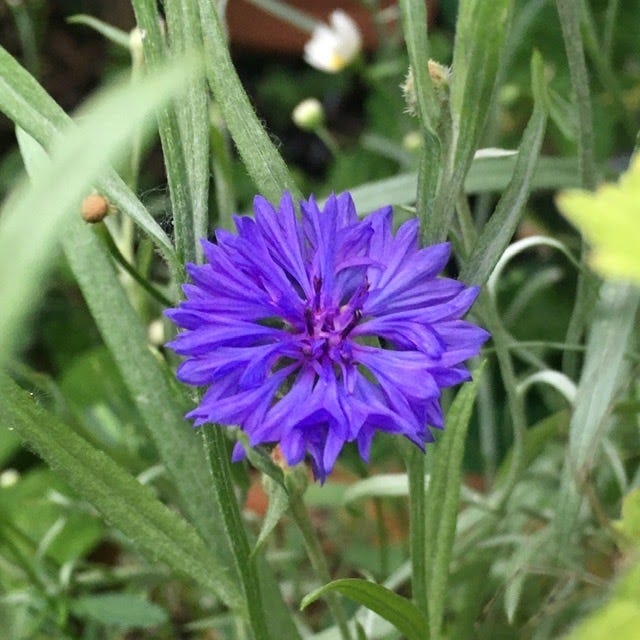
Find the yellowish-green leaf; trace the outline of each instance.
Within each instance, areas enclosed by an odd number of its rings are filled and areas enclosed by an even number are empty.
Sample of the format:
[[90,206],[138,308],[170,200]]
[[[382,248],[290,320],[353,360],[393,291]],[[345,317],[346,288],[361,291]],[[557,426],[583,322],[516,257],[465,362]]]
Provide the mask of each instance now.
[[619,640],[636,640],[640,623],[640,605],[629,601],[614,601],[575,629],[573,633],[566,640],[604,640],[615,636]]
[[561,193],[557,199],[557,204],[561,212],[578,227],[592,246],[591,263],[594,269],[606,277],[626,279],[640,285],[640,253],[638,249],[638,238],[640,238],[640,154],[633,161],[628,171],[622,175],[617,184],[604,184],[594,193],[581,190],[572,190]]
[[635,546],[640,547],[640,489],[635,489],[625,496],[623,501],[621,518],[614,523],[615,528],[626,539]]
[[565,640],[607,640],[612,637],[618,640],[637,640],[640,627],[640,578],[640,563],[637,562],[618,584],[613,599],[572,630]]

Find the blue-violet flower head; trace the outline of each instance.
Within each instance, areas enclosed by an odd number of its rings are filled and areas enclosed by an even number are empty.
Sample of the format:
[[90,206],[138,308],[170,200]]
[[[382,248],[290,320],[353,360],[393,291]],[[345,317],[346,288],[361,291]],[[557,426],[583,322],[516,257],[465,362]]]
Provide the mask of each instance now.
[[[434,439],[428,427],[443,428],[443,418],[439,401],[441,389],[470,379],[463,362],[476,355],[489,334],[462,318],[477,297],[478,289],[448,278],[437,277],[449,259],[449,244],[418,248],[418,220],[409,220],[393,234],[391,206],[359,219],[349,193],[329,197],[322,210],[313,198],[300,202],[301,217],[297,216],[291,196],[286,192],[277,210],[261,196],[254,199],[254,217],[234,217],[238,235],[218,229],[214,242],[202,241],[206,264],[186,266],[193,284],[183,285],[186,300],[166,313],[183,331],[168,346],[186,358],[176,374],[186,384],[208,387],[198,407],[186,415],[197,425],[208,423],[235,424],[246,432],[250,446],[277,442],[289,466],[310,456],[315,477],[325,481],[345,443],[355,441],[362,459],[367,460],[375,431],[404,435],[421,448]],[[236,445],[234,460],[243,457],[243,446]]]

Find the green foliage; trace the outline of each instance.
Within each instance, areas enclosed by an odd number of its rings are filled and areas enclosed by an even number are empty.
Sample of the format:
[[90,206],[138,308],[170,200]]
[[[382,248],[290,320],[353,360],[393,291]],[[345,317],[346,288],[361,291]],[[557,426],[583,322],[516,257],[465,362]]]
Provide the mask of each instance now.
[[[82,3],[37,1],[9,6],[22,53],[0,49],[0,109],[15,125],[19,146],[0,152],[0,281],[0,626],[4,638],[164,638],[218,635],[231,638],[412,638],[635,639],[640,621],[640,438],[638,213],[640,165],[637,157],[616,184],[616,168],[626,164],[640,120],[637,75],[640,59],[632,33],[640,8],[613,0],[578,3],[561,0],[440,1],[442,13],[428,28],[423,0],[400,0],[398,17],[368,1],[380,40],[353,69],[331,76],[303,66],[299,56],[255,55],[235,47],[218,0],[164,1],[132,0],[141,40],[91,15],[74,15]],[[452,242],[451,271],[482,290],[473,318],[493,333],[471,382],[443,398],[447,428],[425,455],[384,436],[374,441],[369,465],[348,449],[327,484],[307,486],[306,468],[280,469],[277,451],[252,450],[245,465],[228,464],[234,430],[192,430],[182,416],[195,399],[173,380],[176,359],[162,347],[172,330],[162,318],[163,305],[178,300],[186,260],[200,260],[199,238],[233,225],[231,215],[247,208],[256,191],[275,201],[286,188],[296,195],[351,190],[361,216],[391,203],[397,222],[418,215],[424,240]],[[130,53],[110,60],[94,92],[70,117],[54,99],[55,39],[77,34]],[[311,95],[324,105],[326,131],[300,133],[290,120],[293,107]],[[251,2],[308,33],[318,20],[278,0]],[[75,212],[92,190],[106,197],[111,210],[104,224],[86,225]],[[411,66],[416,115],[408,114],[400,88]],[[558,190],[557,208],[583,235],[591,250],[556,211],[550,192]],[[437,75],[428,57],[453,66]],[[601,174],[610,181],[593,192]]]
[[80,618],[99,623],[108,627],[115,627],[123,630],[152,627],[160,625],[167,621],[169,615],[160,607],[135,594],[106,593],[97,595],[81,597],[71,603],[71,612]]

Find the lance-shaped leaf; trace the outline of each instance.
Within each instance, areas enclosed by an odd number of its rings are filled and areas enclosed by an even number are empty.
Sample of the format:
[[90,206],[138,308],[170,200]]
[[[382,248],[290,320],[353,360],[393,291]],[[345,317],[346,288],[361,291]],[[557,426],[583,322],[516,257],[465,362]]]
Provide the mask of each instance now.
[[34,451],[64,478],[75,491],[97,508],[108,522],[123,532],[151,562],[162,561],[180,574],[191,578],[204,588],[214,593],[229,606],[241,614],[242,608],[238,590],[218,558],[212,554],[192,526],[179,515],[160,502],[149,488],[141,484],[107,455],[91,445],[55,416],[43,409],[28,392],[21,389],[4,373],[0,373],[0,425],[4,428],[14,429]]
[[409,640],[429,640],[429,627],[427,618],[412,602],[381,585],[361,579],[340,579],[329,583],[309,594],[302,600],[301,610],[324,595],[336,591],[355,601],[378,614],[392,624]]

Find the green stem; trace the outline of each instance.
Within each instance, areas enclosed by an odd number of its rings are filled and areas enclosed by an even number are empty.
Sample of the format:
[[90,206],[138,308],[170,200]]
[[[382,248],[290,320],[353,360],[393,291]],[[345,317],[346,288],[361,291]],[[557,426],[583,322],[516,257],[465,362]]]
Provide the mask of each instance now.
[[513,453],[507,477],[501,497],[501,503],[504,504],[514,486],[521,471],[524,458],[524,438],[527,426],[525,410],[522,397],[517,391],[518,384],[512,358],[510,353],[511,341],[508,334],[503,326],[494,302],[487,296],[481,296],[478,312],[482,313],[486,326],[491,333],[501,375],[507,396],[507,400],[513,426]]
[[605,16],[605,22],[603,40],[603,46],[602,55],[605,62],[610,66],[612,55],[614,30],[620,4],[619,0],[609,0]]
[[[128,185],[134,192],[137,190],[140,168],[142,151],[142,131],[139,129],[135,134],[132,141],[130,162],[129,166],[130,174]],[[131,58],[131,81],[133,85],[139,82],[143,74],[144,64],[144,56],[142,46],[142,39],[139,42],[131,41],[129,46]]]
[[461,192],[458,197],[456,205],[456,210],[458,219],[458,223],[460,227],[463,247],[467,258],[470,254],[474,244],[477,239],[477,234],[468,200],[465,193]]
[[232,482],[227,441],[221,427],[214,425],[202,426],[202,435],[208,456],[216,490],[216,497],[232,549],[235,563],[241,579],[250,626],[256,640],[267,640],[271,637],[268,631],[255,558],[251,554],[251,550]]
[[440,141],[437,134],[440,118],[440,106],[433,83],[428,71],[428,61],[430,57],[427,23],[427,9],[424,0],[400,0],[399,5],[404,33],[413,77],[418,115],[421,125],[424,142],[424,153],[418,168],[417,210],[421,219],[422,234],[426,233],[425,217],[432,207],[439,179],[441,154]]
[[98,234],[106,246],[114,260],[148,293],[164,307],[172,307],[174,303],[166,297],[160,292],[145,278],[133,267],[123,255],[115,243],[109,232],[106,228],[98,229]]
[[[293,518],[302,535],[305,547],[313,568],[323,584],[331,583],[331,576],[318,537],[310,519],[308,511],[301,492],[295,491],[289,491],[290,511]],[[339,601],[334,593],[327,593],[326,598],[329,608],[338,626],[342,640],[351,640],[351,636],[346,615]]]
[[425,516],[426,512],[425,467],[425,454],[411,443],[402,443],[406,447],[405,456],[405,462],[407,467],[409,486],[410,525],[410,551],[412,567],[412,591],[413,599],[417,607],[426,615],[428,610],[427,587],[427,580],[426,523]]
[[315,132],[318,137],[324,144],[328,149],[333,156],[337,156],[340,150],[338,144],[336,140],[329,130],[324,126],[320,126]]
[[377,534],[380,547],[380,575],[386,577],[389,573],[389,539],[387,529],[385,525],[383,505],[383,501],[379,498],[374,498],[373,501],[375,512]]
[[211,89],[246,168],[261,193],[272,202],[278,202],[284,190],[289,190],[294,199],[301,199],[301,193],[286,165],[262,125],[244,89],[231,60],[220,20],[214,0],[198,0],[205,52],[205,72]]

